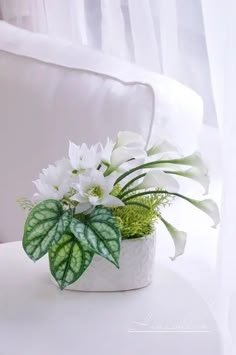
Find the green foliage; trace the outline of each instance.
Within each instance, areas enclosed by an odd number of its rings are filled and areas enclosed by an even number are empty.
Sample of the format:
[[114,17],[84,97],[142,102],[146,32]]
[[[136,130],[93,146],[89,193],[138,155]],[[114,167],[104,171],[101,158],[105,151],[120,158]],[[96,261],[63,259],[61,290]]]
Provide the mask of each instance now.
[[50,199],[41,202],[33,208],[29,214],[25,223],[23,241],[23,247],[25,251],[32,260],[35,261],[39,259],[48,252],[49,247],[59,240],[62,235],[68,228],[70,224],[72,216],[71,214],[71,210],[64,211],[61,203],[56,200]]
[[[130,205],[128,204],[123,207],[114,208],[113,211],[114,215],[117,219],[121,233],[123,239],[134,238],[142,237],[151,234],[154,230],[154,226],[160,215],[160,208],[166,206],[170,201],[170,197],[165,194],[154,194],[135,198]],[[136,203],[138,205],[132,203]],[[145,207],[141,205],[147,206]]]
[[24,210],[32,211],[31,210],[33,209],[34,205],[30,200],[24,197],[21,197],[16,200],[20,207]]
[[64,233],[58,242],[52,246],[49,250],[49,256],[50,270],[53,276],[57,281],[61,289],[63,289],[67,286],[74,282],[80,277],[90,264],[92,260],[94,253],[88,250],[76,239],[74,235],[69,233]]
[[76,281],[88,267],[95,253],[107,259],[119,268],[119,260],[121,236],[117,221],[111,209],[102,207],[101,206],[94,208],[90,214],[75,215],[73,209],[56,200],[50,199],[39,203],[31,210],[25,223],[23,241],[23,247],[28,256],[35,262],[48,252],[51,272],[61,289]]
[[99,255],[107,259],[119,268],[119,260],[120,248],[121,236],[119,227],[115,218],[114,217],[111,209],[102,207],[96,207],[85,219],[83,214],[82,217],[84,218],[81,220],[73,218],[70,226],[70,230],[74,235],[86,248]]

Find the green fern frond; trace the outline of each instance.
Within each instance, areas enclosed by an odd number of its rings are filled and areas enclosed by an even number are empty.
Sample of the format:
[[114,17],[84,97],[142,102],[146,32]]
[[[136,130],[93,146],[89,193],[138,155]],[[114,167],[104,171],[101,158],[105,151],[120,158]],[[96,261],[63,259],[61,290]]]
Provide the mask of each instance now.
[[124,239],[132,238],[136,238],[149,235],[154,231],[155,225],[160,215],[160,208],[164,207],[170,204],[170,196],[163,194],[154,194],[152,195],[139,197],[133,200],[132,199],[132,204],[128,204],[122,207],[114,208],[113,212],[116,218],[121,231],[122,237]]
[[30,200],[24,197],[21,197],[16,200],[20,207],[24,210],[32,211],[31,210],[33,209],[34,205]]

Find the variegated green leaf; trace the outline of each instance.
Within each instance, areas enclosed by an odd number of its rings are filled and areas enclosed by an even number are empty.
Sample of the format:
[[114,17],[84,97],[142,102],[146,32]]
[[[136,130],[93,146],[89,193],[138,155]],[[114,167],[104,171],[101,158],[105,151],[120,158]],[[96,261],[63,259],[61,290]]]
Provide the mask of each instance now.
[[93,212],[82,222],[75,218],[72,219],[70,227],[71,231],[80,242],[87,247],[92,251],[103,257],[107,259],[118,267],[119,267],[119,261],[120,249],[121,237],[119,228],[111,210],[103,207],[98,207],[93,210]]
[[91,262],[94,254],[93,252],[87,250],[85,246],[80,243],[75,237],[74,235],[67,233],[62,236],[60,240],[49,249],[49,257],[50,269],[53,276],[57,282],[60,288],[63,289],[74,282],[79,279],[79,278],[87,268]]
[[35,261],[39,259],[46,254],[49,248],[53,243],[58,241],[62,235],[68,228],[71,222],[72,214],[70,210],[66,211],[67,212],[63,211],[62,205],[58,200],[49,199],[41,202],[34,207],[29,214],[24,227],[23,247],[25,251],[31,259]]

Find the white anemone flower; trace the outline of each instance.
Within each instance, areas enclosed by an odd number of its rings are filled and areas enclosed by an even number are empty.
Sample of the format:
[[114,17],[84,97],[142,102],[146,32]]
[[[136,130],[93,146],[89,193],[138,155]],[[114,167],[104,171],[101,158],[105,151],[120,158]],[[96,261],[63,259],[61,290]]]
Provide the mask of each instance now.
[[162,217],[161,216],[161,220],[167,229],[173,240],[175,248],[175,253],[173,257],[170,257],[171,260],[175,260],[176,258],[184,253],[185,248],[186,244],[187,236],[186,232],[185,232],[178,230],[172,225],[168,222]]
[[88,169],[96,168],[99,164],[101,160],[101,155],[98,151],[98,145],[96,145],[89,147],[84,143],[80,146],[77,145],[70,141],[69,146],[69,156],[70,162],[72,167],[75,172],[80,172],[85,170]]
[[40,173],[39,178],[33,182],[36,187],[38,192],[34,194],[35,200],[39,201],[50,198],[58,200],[62,199],[71,189],[70,168],[70,163],[68,159],[63,159],[56,162],[55,165],[49,165],[48,168],[42,170],[42,173]]
[[141,184],[137,186],[137,189],[160,188],[169,192],[177,192],[179,189],[179,185],[176,179],[160,170],[155,170],[157,171],[151,171],[146,174]]
[[79,203],[76,209],[76,213],[81,213],[85,211],[94,206],[101,205],[105,207],[116,207],[124,205],[122,201],[116,197],[111,195],[116,177],[112,175],[106,177],[98,170],[94,169],[89,171],[88,173],[79,175],[78,183],[74,186],[77,191],[77,193],[71,198]]

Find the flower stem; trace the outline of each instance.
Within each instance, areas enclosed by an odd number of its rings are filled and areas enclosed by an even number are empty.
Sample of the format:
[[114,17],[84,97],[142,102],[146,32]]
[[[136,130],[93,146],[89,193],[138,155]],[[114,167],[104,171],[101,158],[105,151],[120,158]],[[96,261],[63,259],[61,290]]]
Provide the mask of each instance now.
[[179,159],[173,159],[171,160],[159,160],[143,164],[136,167],[132,169],[131,169],[123,174],[116,180],[114,185],[118,184],[119,182],[129,175],[138,170],[151,168],[155,168],[157,166],[161,164],[180,164],[181,166],[181,160]]
[[148,190],[150,191],[146,191],[138,193],[134,195],[129,196],[122,200],[125,203],[130,200],[135,198],[138,197],[146,195],[159,194],[164,194],[173,195],[181,198],[186,200],[186,201],[190,202],[188,197],[185,196],[178,193],[170,192],[164,190],[160,191],[154,190]]
[[[144,174],[141,174],[135,177],[126,183],[122,189],[121,190],[118,196],[120,198],[121,196],[122,198],[124,194],[121,193],[123,192],[131,185],[137,180],[145,176],[146,174],[147,173],[142,173]],[[127,193],[126,191],[125,194]]]

